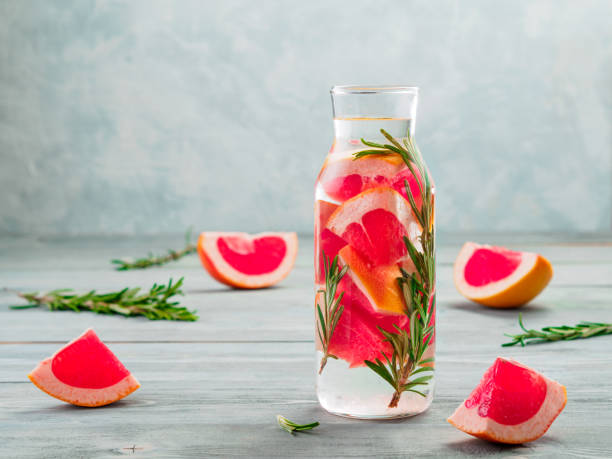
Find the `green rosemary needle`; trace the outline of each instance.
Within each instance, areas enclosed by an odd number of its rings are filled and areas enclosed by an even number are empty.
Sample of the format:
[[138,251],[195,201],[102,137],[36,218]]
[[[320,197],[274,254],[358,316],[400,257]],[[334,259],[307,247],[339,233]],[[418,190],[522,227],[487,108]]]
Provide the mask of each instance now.
[[341,292],[336,299],[336,293],[338,285],[348,269],[348,265],[339,270],[337,254],[331,262],[322,250],[325,275],[325,289],[320,289],[317,293],[323,293],[323,310],[318,302],[316,305],[317,313],[317,331],[319,339],[321,343],[323,354],[319,369],[319,374],[321,374],[329,358],[338,359],[335,355],[329,353],[329,345],[336,326],[342,314],[344,307],[340,304],[345,292]]
[[155,255],[151,253],[147,257],[139,258],[134,260],[130,259],[115,259],[111,260],[111,263],[117,265],[116,268],[118,271],[122,271],[134,269],[145,269],[150,267],[163,265],[169,262],[177,260],[189,254],[197,252],[197,248],[195,244],[191,243],[191,229],[189,229],[186,234],[186,238],[185,247],[179,250],[174,250],[170,249],[166,255]]
[[279,414],[276,416],[278,424],[282,429],[292,434],[297,431],[311,430],[318,426],[319,426],[319,422],[315,422],[308,424],[302,424],[304,425],[297,424],[291,421]]
[[584,339],[607,334],[612,334],[612,323],[605,323],[589,322],[583,321],[574,326],[550,326],[544,327],[540,330],[528,329],[524,326],[522,319],[522,314],[519,313],[518,321],[520,328],[525,332],[516,335],[508,334],[504,334],[512,339],[512,341],[502,344],[503,347],[513,346],[517,344],[524,346],[527,344],[534,344],[546,342],[552,342],[564,340]]
[[18,296],[26,300],[29,304],[11,306],[11,309],[25,309],[46,306],[52,311],[62,310],[87,311],[103,314],[119,314],[127,317],[134,316],[143,316],[151,320],[197,321],[198,317],[195,313],[180,305],[178,301],[170,301],[173,296],[182,294],[181,288],[183,281],[182,277],[175,284],[171,278],[167,285],[161,284],[154,284],[148,292],[141,293],[141,288],[125,288],[121,291],[99,294],[94,290],[81,295],[74,294],[71,289],[59,289],[43,294],[37,292],[29,293],[16,292]]

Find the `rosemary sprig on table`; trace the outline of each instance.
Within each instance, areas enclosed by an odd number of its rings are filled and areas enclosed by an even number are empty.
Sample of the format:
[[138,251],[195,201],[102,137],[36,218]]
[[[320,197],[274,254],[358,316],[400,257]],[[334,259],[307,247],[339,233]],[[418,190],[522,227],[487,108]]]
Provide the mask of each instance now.
[[324,266],[325,278],[325,289],[320,289],[317,293],[323,293],[323,310],[317,301],[316,307],[317,309],[317,332],[322,346],[323,354],[320,365],[319,374],[321,374],[329,358],[338,359],[335,355],[329,353],[329,345],[336,326],[344,309],[341,302],[345,292],[341,292],[336,299],[337,288],[339,283],[348,270],[348,265],[339,270],[338,263],[338,256],[335,256],[331,264],[329,258],[322,252]]
[[186,238],[185,247],[179,250],[174,250],[170,249],[166,255],[155,255],[151,253],[147,257],[139,258],[134,260],[130,259],[114,259],[110,262],[116,265],[116,270],[121,271],[136,269],[144,269],[155,266],[159,266],[179,259],[189,254],[197,252],[197,248],[195,244],[191,243],[191,229],[189,229],[186,234]]
[[427,384],[434,376],[421,374],[425,372],[432,372],[433,368],[425,365],[433,362],[433,358],[422,359],[433,338],[434,330],[433,320],[435,308],[435,237],[433,225],[434,213],[434,205],[432,184],[418,148],[410,136],[399,142],[382,128],[381,132],[389,144],[380,144],[362,139],[362,143],[373,149],[359,151],[353,155],[355,160],[370,155],[400,155],[416,181],[422,198],[422,206],[418,207],[406,179],[404,183],[405,189],[412,210],[422,229],[419,239],[420,247],[416,246],[408,237],[404,237],[404,243],[415,268],[415,273],[409,273],[401,268],[398,282],[403,294],[406,305],[405,313],[410,319],[410,332],[395,326],[396,331],[379,330],[392,347],[391,358],[383,353],[385,361],[365,361],[366,365],[389,383],[395,389],[388,408],[396,408],[403,392],[410,391],[425,397],[424,393],[414,387]]
[[170,279],[167,285],[161,284],[154,284],[148,292],[141,293],[141,288],[125,288],[121,291],[99,294],[94,290],[82,295],[73,294],[71,289],[59,289],[43,294],[37,292],[29,293],[16,292],[18,296],[26,300],[29,304],[11,306],[11,309],[25,309],[46,306],[53,311],[61,310],[84,311],[89,311],[101,314],[117,314],[125,316],[143,316],[151,320],[197,321],[198,317],[195,313],[179,305],[179,301],[170,301],[173,296],[182,294],[181,288],[183,281],[183,277],[175,283]]
[[605,323],[589,322],[583,321],[574,326],[550,326],[544,327],[540,330],[528,329],[524,326],[522,319],[522,314],[519,313],[518,321],[521,329],[525,332],[516,335],[508,334],[504,334],[512,339],[512,341],[502,344],[503,347],[513,346],[517,344],[524,346],[527,344],[533,344],[566,340],[584,339],[607,334],[612,334],[612,323]]
[[281,415],[277,415],[277,421],[279,426],[284,430],[292,434],[297,431],[311,430],[316,427],[319,426],[319,422],[315,422],[308,424],[297,424],[289,420]]

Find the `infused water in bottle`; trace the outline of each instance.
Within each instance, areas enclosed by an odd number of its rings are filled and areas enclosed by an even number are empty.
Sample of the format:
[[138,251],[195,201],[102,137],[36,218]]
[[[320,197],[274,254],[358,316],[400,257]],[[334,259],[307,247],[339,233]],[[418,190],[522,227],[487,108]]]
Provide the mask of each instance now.
[[316,181],[315,198],[315,323],[317,396],[322,407],[334,414],[360,418],[381,419],[411,416],[425,411],[432,402],[434,383],[435,308],[434,185],[414,139],[414,128],[418,91],[415,87],[379,87],[337,86],[331,89],[334,121],[334,141]]

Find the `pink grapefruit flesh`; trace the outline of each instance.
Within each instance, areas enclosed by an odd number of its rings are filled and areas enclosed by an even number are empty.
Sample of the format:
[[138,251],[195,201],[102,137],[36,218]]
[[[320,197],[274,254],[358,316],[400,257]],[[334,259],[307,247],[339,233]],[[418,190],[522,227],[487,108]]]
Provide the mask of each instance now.
[[53,356],[42,361],[27,377],[39,388],[53,397],[75,405],[93,407],[107,405],[123,398],[140,387],[138,382],[105,344],[98,337],[92,329],[88,329],[82,335],[59,350]]
[[336,204],[321,200],[315,201],[315,226],[314,230],[315,238],[315,266],[319,266],[315,273],[315,283],[323,283],[325,278],[324,269],[323,252],[331,261],[337,255],[340,249],[347,244],[344,240],[325,227],[331,215],[338,207]]
[[532,369],[512,360],[497,358],[495,362],[485,373],[479,384],[447,421],[460,430],[479,438],[502,443],[517,444],[535,440],[543,435],[563,409],[567,400],[565,387],[554,381],[549,379]]
[[551,279],[553,274],[552,266],[547,259],[536,253],[513,251],[505,248],[478,244],[471,242],[466,242],[455,260],[454,275],[455,284],[459,292],[469,299],[487,306],[502,308],[516,307],[527,303],[537,296],[547,285]]
[[253,289],[267,287],[275,284],[287,276],[293,267],[297,255],[298,243],[296,233],[271,232],[252,235],[245,233],[219,232],[203,232],[199,238],[197,248],[203,265],[213,278],[227,285],[237,288]]
[[375,310],[372,306],[370,300],[361,290],[347,273],[340,283],[337,293],[344,292],[342,303],[344,309],[331,339],[329,349],[330,353],[347,362],[351,368],[365,365],[364,360],[373,361],[377,358],[384,359],[382,352],[390,355],[391,351],[390,344],[384,340],[384,336],[380,332],[378,327],[388,331],[395,331],[394,325],[407,329],[409,325],[408,317],[404,314],[394,314]]
[[399,261],[407,256],[407,251],[402,237],[406,236],[418,247],[418,237],[421,232],[421,228],[408,203],[397,191],[388,187],[380,187],[367,190],[343,203],[330,217],[327,223],[327,228],[345,241],[374,265],[388,265]]

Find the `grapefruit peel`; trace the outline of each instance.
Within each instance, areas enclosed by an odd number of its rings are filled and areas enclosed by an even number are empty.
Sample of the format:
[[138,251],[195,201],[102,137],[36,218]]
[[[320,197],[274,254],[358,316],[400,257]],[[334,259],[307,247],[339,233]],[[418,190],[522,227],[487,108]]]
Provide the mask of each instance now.
[[497,358],[493,365],[486,371],[478,385],[466,399],[446,421],[458,429],[475,437],[490,441],[509,444],[519,444],[533,441],[544,435],[552,423],[565,407],[567,400],[566,387],[515,361],[501,358]]
[[[129,395],[140,387],[139,382],[123,365],[104,343],[100,340],[92,329],[87,329],[83,334],[67,344],[52,356],[40,362],[27,376],[34,385],[49,395],[63,401],[74,405],[88,407],[95,407],[107,405],[117,401]],[[94,359],[88,354],[87,349],[91,350],[100,359]],[[105,385],[104,380],[111,381],[111,384]],[[78,358],[83,359],[79,366]]]
[[527,303],[537,296],[549,283],[553,275],[553,270],[549,261],[539,254],[528,252],[518,252],[499,247],[478,244],[473,242],[466,242],[461,249],[454,264],[454,280],[457,290],[468,299],[483,305],[496,308],[512,308],[521,306]]

